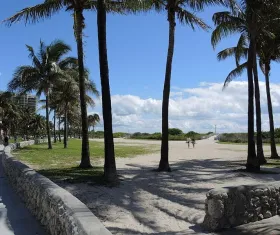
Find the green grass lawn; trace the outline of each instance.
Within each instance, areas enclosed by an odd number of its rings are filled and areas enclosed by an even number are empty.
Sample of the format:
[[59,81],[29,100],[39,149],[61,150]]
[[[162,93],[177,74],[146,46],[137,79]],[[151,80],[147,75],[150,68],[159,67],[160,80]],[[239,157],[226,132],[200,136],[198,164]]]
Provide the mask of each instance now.
[[267,160],[267,164],[263,165],[266,167],[275,168],[280,168],[280,159],[274,159],[266,158]]
[[[63,143],[59,143],[53,144],[53,149],[51,150],[47,149],[47,144],[34,145],[22,148],[13,152],[15,157],[33,168],[43,175],[53,180],[73,182],[75,183],[80,182],[102,183],[103,168],[100,164],[100,160],[103,165],[104,151],[104,144],[101,142],[90,141],[90,148],[91,160],[93,165],[99,161],[99,166],[89,169],[84,170],[77,167],[79,165],[81,156],[81,140],[71,139],[68,144],[68,149],[63,149]],[[115,154],[117,158],[123,158],[152,153],[159,151],[158,147],[154,145],[134,145],[132,146],[120,144],[115,144]]]
[[[228,142],[217,142],[218,144],[231,145],[247,145],[247,143],[242,143]],[[269,143],[263,143],[263,145],[267,146],[271,144]],[[280,144],[276,143],[278,144],[275,145],[280,146]]]

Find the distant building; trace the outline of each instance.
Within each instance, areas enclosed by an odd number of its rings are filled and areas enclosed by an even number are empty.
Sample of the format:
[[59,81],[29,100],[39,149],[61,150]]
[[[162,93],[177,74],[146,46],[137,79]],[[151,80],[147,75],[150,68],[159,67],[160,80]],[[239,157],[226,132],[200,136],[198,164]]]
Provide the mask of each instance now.
[[29,107],[33,112],[36,112],[37,106],[37,97],[32,95],[25,94],[23,95],[18,95],[13,97],[14,102],[18,103],[21,107],[25,107],[25,108]]

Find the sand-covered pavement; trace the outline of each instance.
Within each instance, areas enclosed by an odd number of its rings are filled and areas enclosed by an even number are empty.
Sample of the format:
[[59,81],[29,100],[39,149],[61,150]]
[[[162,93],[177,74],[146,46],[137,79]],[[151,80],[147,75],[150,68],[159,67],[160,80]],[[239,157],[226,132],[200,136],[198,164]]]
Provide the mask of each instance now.
[[[160,157],[160,153],[123,159],[117,159],[117,163],[118,173],[122,176],[123,180],[119,186],[114,188],[110,188],[98,186],[93,186],[85,184],[64,185],[64,187],[85,203],[113,234],[124,235],[138,234],[181,235],[206,234],[201,229],[199,225],[203,220],[204,216],[204,204],[206,192],[211,189],[217,187],[267,182],[275,180],[280,180],[280,175],[276,174],[265,174],[257,175],[234,171],[236,168],[240,168],[240,160],[246,160],[246,146],[242,145],[224,145],[215,143],[214,139],[212,138],[206,140],[198,141],[194,149],[188,147],[185,142],[170,141],[170,164],[173,171],[170,173],[158,173],[153,171],[158,165]],[[118,139],[115,141],[127,144],[139,144],[154,147],[155,145],[160,146],[160,141],[149,141]],[[272,234],[276,231],[270,225],[270,232],[263,234]],[[265,154],[269,156],[269,147],[265,146]],[[231,234],[243,234],[235,231]],[[279,230],[275,234],[280,234]]]

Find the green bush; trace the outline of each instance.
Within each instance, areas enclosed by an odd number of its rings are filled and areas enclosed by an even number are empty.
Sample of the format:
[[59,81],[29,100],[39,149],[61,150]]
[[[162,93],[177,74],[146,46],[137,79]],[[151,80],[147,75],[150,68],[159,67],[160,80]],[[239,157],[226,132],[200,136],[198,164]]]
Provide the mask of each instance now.
[[128,134],[123,132],[115,132],[117,133],[113,133],[113,137],[116,138],[123,138],[128,136]]
[[177,136],[175,135],[182,135],[183,133],[183,131],[177,128],[171,128],[168,130],[168,134],[173,136],[173,135]]

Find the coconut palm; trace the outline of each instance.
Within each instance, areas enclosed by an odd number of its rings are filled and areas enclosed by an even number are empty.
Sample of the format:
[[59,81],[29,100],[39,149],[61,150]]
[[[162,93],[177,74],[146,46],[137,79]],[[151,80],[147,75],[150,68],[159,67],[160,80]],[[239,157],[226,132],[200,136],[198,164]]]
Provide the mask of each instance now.
[[278,29],[278,25],[275,27],[278,32],[276,32],[275,38],[271,38],[266,36],[258,43],[258,53],[260,60],[260,65],[261,69],[265,76],[266,90],[267,97],[268,111],[269,116],[270,132],[270,142],[271,154],[271,158],[279,158],[279,156],[277,152],[275,140],[274,125],[273,110],[270,91],[270,82],[271,62],[272,60],[276,60],[276,61],[280,59],[280,34]]
[[71,57],[63,58],[71,49],[68,45],[63,42],[59,40],[54,40],[51,44],[47,46],[44,42],[40,41],[40,46],[37,54],[35,54],[33,47],[26,45],[29,52],[29,56],[32,62],[32,66],[29,65],[19,66],[14,73],[12,80],[8,83],[9,90],[13,91],[17,90],[21,93],[36,91],[38,96],[45,95],[46,99],[45,98],[46,106],[45,104],[46,114],[46,128],[48,139],[48,148],[51,149],[52,148],[50,131],[49,122],[49,98],[50,92],[55,81],[59,79],[63,76],[61,72],[60,67],[65,66],[65,64],[71,64],[75,63]]
[[153,0],[153,7],[158,11],[166,11],[167,15],[167,19],[169,23],[169,38],[167,58],[165,76],[164,87],[163,91],[162,112],[162,134],[161,153],[161,157],[158,169],[160,171],[170,171],[168,152],[169,151],[168,136],[168,132],[169,126],[168,122],[169,104],[170,89],[173,57],[174,52],[175,36],[176,19],[183,24],[189,25],[194,30],[196,26],[204,30],[208,30],[209,26],[193,13],[194,12],[199,10],[203,10],[204,7],[208,5],[229,2],[231,1],[207,0],[192,0],[194,1],[184,0],[179,1],[173,0]]

